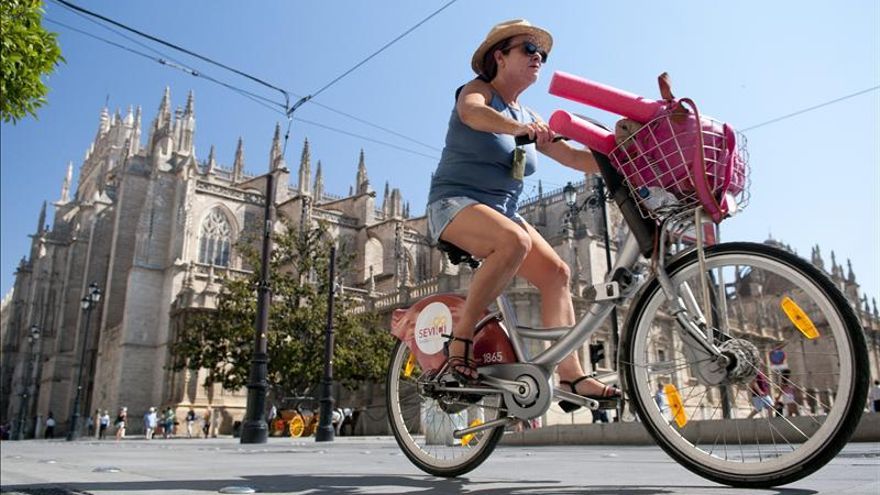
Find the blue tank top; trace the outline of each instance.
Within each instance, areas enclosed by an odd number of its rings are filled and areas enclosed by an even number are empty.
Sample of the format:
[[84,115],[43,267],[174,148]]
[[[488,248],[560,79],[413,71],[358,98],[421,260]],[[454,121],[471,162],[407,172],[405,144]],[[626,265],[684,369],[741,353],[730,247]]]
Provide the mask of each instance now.
[[[452,108],[445,145],[437,169],[432,178],[428,200],[429,204],[443,198],[465,196],[491,207],[508,217],[513,217],[517,212],[518,200],[523,188],[523,182],[512,176],[513,153],[516,147],[513,135],[475,131],[461,121],[455,108]],[[489,106],[519,122],[533,122],[535,118],[522,106],[517,110],[508,105],[494,92]],[[535,145],[531,144],[523,147],[526,152],[525,176],[533,174],[536,168],[537,154]]]

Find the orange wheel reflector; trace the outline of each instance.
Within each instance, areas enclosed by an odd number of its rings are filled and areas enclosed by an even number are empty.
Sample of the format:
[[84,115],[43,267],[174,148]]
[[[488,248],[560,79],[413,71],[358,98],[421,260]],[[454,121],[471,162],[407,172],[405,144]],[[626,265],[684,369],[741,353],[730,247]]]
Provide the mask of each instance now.
[[670,412],[679,428],[684,427],[688,421],[681,398],[676,388],[673,384],[666,384],[664,387],[664,391],[670,408]]
[[[468,446],[475,438],[475,434],[471,433],[463,436],[460,441],[462,446]],[[469,427],[474,427],[483,424],[483,421],[479,419],[474,419],[469,425]]]
[[794,300],[786,296],[781,300],[781,306],[786,315],[799,331],[808,339],[815,339],[819,337],[819,333],[815,326],[808,316],[797,304]]
[[404,377],[410,377],[415,367],[416,361],[415,354],[411,353],[408,358],[404,368]]

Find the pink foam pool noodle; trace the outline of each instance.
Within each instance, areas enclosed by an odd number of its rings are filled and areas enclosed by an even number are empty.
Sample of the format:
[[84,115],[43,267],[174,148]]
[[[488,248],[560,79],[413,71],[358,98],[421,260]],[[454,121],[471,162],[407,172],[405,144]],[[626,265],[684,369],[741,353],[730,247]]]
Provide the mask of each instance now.
[[556,71],[553,76],[550,84],[549,93],[626,117],[641,123],[645,123],[652,119],[663,106],[660,102],[642,97],[619,89],[562,72]]
[[608,155],[616,145],[614,134],[596,125],[575,116],[565,111],[557,110],[552,115],[549,122],[550,128],[555,132],[587,146],[592,150]]

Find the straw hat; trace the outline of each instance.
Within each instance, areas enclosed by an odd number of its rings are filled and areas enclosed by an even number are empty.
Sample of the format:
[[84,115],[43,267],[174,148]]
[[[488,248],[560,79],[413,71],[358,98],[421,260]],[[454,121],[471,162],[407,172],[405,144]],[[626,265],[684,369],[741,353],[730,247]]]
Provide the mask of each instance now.
[[482,70],[482,63],[487,51],[497,43],[505,39],[520,35],[529,35],[533,37],[538,45],[549,53],[553,43],[551,34],[547,31],[538,27],[534,26],[524,19],[514,19],[497,24],[490,31],[484,40],[474,53],[471,65],[475,73],[481,74]]

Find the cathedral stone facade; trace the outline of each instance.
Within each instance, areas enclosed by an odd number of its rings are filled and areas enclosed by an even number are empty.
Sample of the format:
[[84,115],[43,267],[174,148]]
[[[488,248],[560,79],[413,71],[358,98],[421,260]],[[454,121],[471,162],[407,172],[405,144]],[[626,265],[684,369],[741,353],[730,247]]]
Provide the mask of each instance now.
[[[220,278],[248,273],[234,247],[242,234],[262,230],[266,175],[248,175],[243,144],[240,139],[231,167],[217,162],[212,146],[206,160],[198,160],[194,148],[195,119],[194,98],[190,92],[184,107],[173,111],[168,89],[144,140],[140,108],[124,117],[102,110],[97,133],[80,168],[78,184],[72,185],[73,164],[69,164],[51,226],[46,224],[46,204],[39,215],[30,253],[18,265],[13,291],[3,299],[0,323],[3,356],[0,380],[0,417],[31,434],[50,410],[59,421],[58,430],[67,431],[80,363],[83,367],[82,416],[127,406],[135,433],[140,429],[139,417],[149,406],[174,406],[182,416],[190,406],[199,412],[211,410],[215,426],[225,433],[244,415],[246,392],[204,386],[201,373],[169,372],[169,347],[187,311],[215,307]],[[313,166],[308,140],[303,146],[295,184],[282,155],[280,129],[276,126],[268,161],[258,166],[276,175],[276,210],[294,229],[325,221],[333,236],[356,248],[354,262],[341,283],[368,308],[386,314],[436,292],[466,293],[472,271],[452,265],[427,242],[425,216],[413,218],[400,190],[386,183],[381,203],[370,183],[363,151],[358,158],[354,184],[345,198],[326,192],[320,160]],[[606,269],[605,224],[600,207],[573,211],[565,204],[561,190],[545,192],[539,183],[537,195],[523,202],[520,213],[542,233],[572,268],[572,288],[575,295],[603,279]],[[830,275],[859,311],[872,351],[872,374],[879,377],[880,317],[860,295],[850,266],[846,276],[833,255]],[[361,432],[385,431],[383,397],[373,385],[342,400],[366,413]],[[541,327],[538,292],[523,280],[516,279],[508,291],[522,324]],[[592,364],[588,346],[578,353],[586,368],[609,371],[613,368],[611,331],[602,328],[592,339],[593,349],[605,349],[605,357]],[[616,209],[608,209],[610,256],[615,254],[623,227]],[[93,281],[103,290],[103,298],[91,313],[81,310],[81,300]],[[581,199],[594,193],[595,177],[587,177],[576,185]],[[573,420],[555,409],[545,418],[549,423]],[[576,295],[575,310],[581,314],[588,302]],[[824,270],[817,246],[813,254],[813,263]],[[40,338],[28,341],[33,327],[40,329]]]

